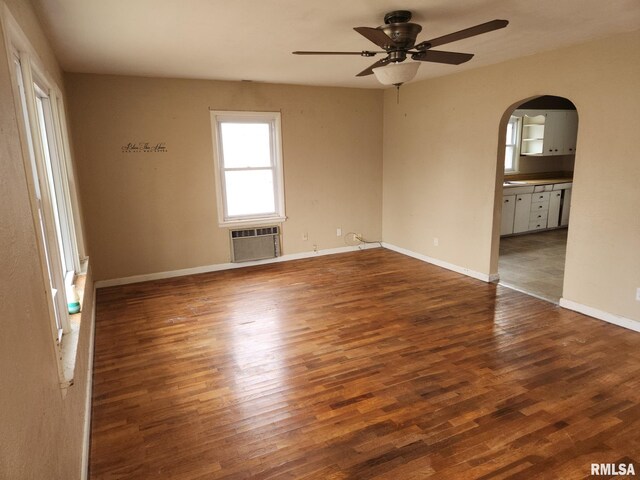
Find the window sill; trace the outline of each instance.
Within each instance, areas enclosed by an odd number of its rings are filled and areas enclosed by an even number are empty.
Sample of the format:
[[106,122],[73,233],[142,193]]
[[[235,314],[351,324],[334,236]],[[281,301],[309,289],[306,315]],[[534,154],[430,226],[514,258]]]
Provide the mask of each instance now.
[[81,308],[79,313],[69,315],[70,332],[63,334],[61,343],[59,346],[59,354],[61,365],[61,387],[65,389],[73,385],[77,354],[82,313],[84,304],[86,275],[88,263],[88,259],[82,266],[82,273],[75,277],[75,284],[79,296]]
[[257,226],[268,225],[276,223],[283,223],[288,218],[285,216],[273,216],[275,217],[257,218],[242,220],[231,220],[218,223],[219,227],[247,226]]

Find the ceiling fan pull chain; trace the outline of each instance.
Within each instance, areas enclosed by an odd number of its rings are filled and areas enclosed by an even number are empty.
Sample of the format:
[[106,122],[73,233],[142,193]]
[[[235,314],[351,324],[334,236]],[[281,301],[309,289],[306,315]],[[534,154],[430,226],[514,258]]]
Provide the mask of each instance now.
[[397,103],[399,106],[399,98],[400,84],[398,84],[397,86],[396,84],[397,94]]

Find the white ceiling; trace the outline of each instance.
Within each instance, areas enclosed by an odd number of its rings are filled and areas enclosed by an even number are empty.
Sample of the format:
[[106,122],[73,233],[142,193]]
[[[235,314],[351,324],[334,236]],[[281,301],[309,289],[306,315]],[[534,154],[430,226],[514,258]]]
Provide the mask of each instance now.
[[414,22],[424,27],[417,41],[425,40],[495,19],[509,19],[510,25],[504,29],[442,46],[437,49],[472,53],[476,56],[468,63],[456,66],[423,62],[416,78],[423,79],[457,72],[640,28],[640,0],[324,0],[320,1],[298,0],[32,0],[49,36],[62,67],[65,71],[168,77],[255,81],[279,83],[375,88],[381,88],[373,76],[356,78],[356,74],[381,57],[367,58],[356,56],[295,56],[290,53],[295,50],[337,50],[358,51],[377,48],[353,30],[353,26],[380,26],[386,12],[398,9],[412,10]]

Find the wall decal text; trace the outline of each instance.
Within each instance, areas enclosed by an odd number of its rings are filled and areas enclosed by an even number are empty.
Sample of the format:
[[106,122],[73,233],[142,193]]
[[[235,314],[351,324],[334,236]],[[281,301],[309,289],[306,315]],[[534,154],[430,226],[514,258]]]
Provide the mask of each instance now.
[[122,153],[166,153],[167,151],[166,143],[163,142],[154,144],[149,142],[139,142],[135,143],[131,142],[121,147]]

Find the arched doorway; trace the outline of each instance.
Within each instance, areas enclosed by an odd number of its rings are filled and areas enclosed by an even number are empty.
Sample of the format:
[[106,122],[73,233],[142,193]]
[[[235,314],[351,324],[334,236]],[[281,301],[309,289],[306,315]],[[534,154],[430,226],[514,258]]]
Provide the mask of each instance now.
[[525,100],[507,109],[501,123],[500,144],[497,174],[497,188],[495,213],[499,220],[494,219],[494,233],[492,253],[492,265],[497,268],[501,284],[558,304],[562,295],[568,230],[571,214],[571,201],[575,163],[578,116],[576,107],[569,99],[547,95]]

